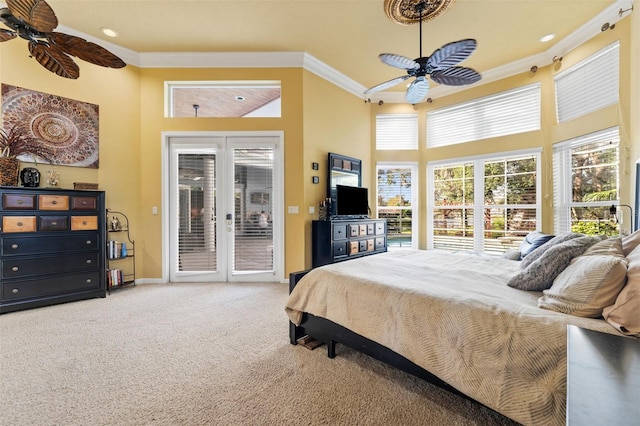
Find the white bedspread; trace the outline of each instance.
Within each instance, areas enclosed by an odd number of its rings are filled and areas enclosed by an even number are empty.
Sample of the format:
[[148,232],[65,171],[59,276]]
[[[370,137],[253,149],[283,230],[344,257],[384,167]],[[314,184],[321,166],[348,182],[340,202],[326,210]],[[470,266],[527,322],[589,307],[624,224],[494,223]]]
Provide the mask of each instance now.
[[292,322],[299,325],[303,311],[328,319],[393,350],[419,365],[474,399],[520,423],[535,425],[565,424],[566,378],[566,325],[571,324],[590,329],[616,334],[616,330],[603,320],[576,317],[537,308],[537,300],[541,293],[520,291],[505,284],[519,269],[519,262],[492,257],[448,253],[436,250],[400,250],[347,261],[314,269],[299,282],[287,301],[286,310]]

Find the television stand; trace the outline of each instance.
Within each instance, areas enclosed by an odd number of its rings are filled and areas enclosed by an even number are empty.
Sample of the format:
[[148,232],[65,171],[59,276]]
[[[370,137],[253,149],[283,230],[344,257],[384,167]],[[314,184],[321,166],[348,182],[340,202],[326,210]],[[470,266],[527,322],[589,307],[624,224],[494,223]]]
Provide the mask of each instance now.
[[328,264],[379,253],[387,251],[387,224],[385,219],[353,218],[342,216],[326,221],[316,220],[312,221],[312,268]]

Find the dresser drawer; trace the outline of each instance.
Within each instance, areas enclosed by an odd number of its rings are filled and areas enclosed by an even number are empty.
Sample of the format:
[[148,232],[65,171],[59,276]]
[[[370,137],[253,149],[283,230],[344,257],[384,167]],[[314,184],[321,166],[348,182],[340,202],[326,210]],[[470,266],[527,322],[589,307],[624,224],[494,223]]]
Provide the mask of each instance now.
[[347,228],[346,224],[334,224],[332,228],[333,230],[333,239],[335,240],[339,240],[346,239],[347,237]]
[[98,216],[71,216],[71,230],[75,231],[80,230],[98,230]]
[[38,297],[52,296],[79,291],[96,289],[100,289],[100,273],[96,271],[74,274],[70,274],[63,277],[58,277],[40,278],[32,280],[26,280],[10,282],[4,282],[2,286],[2,302],[7,302]]
[[36,208],[35,204],[36,196],[32,194],[3,194],[2,199],[2,205],[3,209],[8,210],[32,210]]
[[381,250],[386,248],[386,237],[377,237],[375,240],[375,250]]
[[69,216],[39,216],[39,231],[65,231],[69,229]]
[[39,210],[56,210],[63,211],[69,209],[69,196],[65,195],[39,195]]
[[10,258],[2,260],[2,278],[5,279],[51,274],[85,271],[91,271],[98,270],[100,266],[98,251],[89,253],[83,253],[27,258]]
[[98,202],[97,197],[93,196],[72,196],[71,210],[97,210],[98,206]]
[[376,222],[375,225],[375,234],[378,235],[384,235],[385,233],[385,222]]
[[357,254],[359,251],[359,246],[360,246],[358,241],[350,241],[349,244],[348,248],[349,250],[349,255]]
[[345,256],[347,256],[347,244],[346,240],[341,242],[337,242],[333,243],[333,257],[335,258]]
[[358,224],[349,224],[348,227],[348,235],[350,238],[354,237],[358,237],[360,228]]
[[2,219],[2,232],[6,233],[27,232],[36,232],[36,216],[4,216]]
[[64,252],[93,251],[98,249],[99,234],[94,232],[89,232],[85,233],[79,233],[71,235],[39,237],[8,237],[2,238],[2,256],[35,255],[40,254]]

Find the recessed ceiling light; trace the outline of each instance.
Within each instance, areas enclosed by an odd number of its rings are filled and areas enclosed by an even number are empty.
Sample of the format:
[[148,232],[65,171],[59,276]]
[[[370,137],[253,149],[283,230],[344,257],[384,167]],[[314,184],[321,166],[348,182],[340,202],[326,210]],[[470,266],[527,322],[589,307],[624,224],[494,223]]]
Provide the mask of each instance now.
[[538,40],[541,42],[547,42],[555,38],[555,34],[552,33],[550,34],[545,35]]
[[118,35],[118,33],[112,29],[106,27],[102,27],[101,30],[106,36],[113,37],[117,37]]
[[238,101],[244,101],[245,99],[245,97],[243,96],[237,95],[239,96],[235,96],[235,99]]

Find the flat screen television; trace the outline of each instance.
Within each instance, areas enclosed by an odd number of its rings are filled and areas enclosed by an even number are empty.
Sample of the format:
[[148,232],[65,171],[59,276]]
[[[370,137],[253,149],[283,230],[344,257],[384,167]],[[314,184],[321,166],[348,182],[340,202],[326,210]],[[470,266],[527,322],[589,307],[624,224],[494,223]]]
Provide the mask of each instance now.
[[368,198],[368,188],[352,186],[336,185],[336,216],[363,217],[367,217],[369,213]]

